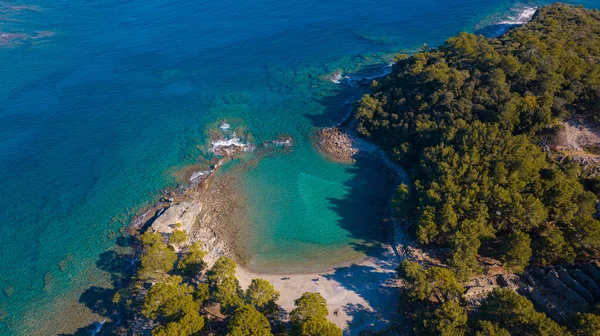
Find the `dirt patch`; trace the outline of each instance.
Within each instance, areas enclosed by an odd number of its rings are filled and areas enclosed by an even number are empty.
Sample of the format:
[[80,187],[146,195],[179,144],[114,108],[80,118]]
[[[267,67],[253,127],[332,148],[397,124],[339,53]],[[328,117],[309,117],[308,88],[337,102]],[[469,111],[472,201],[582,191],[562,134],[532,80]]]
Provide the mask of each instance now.
[[600,149],[600,128],[582,119],[571,119],[560,123],[560,128],[555,137],[548,143],[551,150],[581,153],[597,154]]
[[596,176],[600,175],[600,127],[596,124],[577,117],[576,119],[570,119],[560,123],[558,131],[548,139],[546,144],[542,143],[542,147],[549,153],[559,162],[568,159],[580,163],[583,167],[585,173],[589,176]]

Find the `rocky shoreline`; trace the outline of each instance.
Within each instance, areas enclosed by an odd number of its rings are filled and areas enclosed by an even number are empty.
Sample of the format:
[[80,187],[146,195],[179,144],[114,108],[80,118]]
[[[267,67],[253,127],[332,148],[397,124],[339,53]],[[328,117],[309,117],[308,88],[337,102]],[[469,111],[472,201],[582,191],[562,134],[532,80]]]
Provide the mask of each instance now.
[[[242,239],[238,216],[231,217],[234,212],[243,217],[243,206],[235,190],[239,183],[236,174],[229,173],[221,175],[210,174],[198,183],[166,193],[156,205],[144,211],[132,223],[131,229],[138,228],[135,232],[139,233],[141,227],[159,232],[169,237],[177,223],[181,223],[180,228],[187,231],[191,242],[200,242],[207,253],[203,260],[211,267],[220,256],[225,255],[237,261],[236,277],[243,289],[247,287],[252,279],[259,278],[267,280],[281,293],[278,303],[285,312],[284,317],[294,308],[294,301],[305,292],[318,292],[326,299],[329,312],[328,319],[345,329],[352,329],[352,335],[357,335],[360,331],[373,332],[387,328],[397,309],[395,300],[387,300],[390,292],[398,294],[399,289],[395,269],[398,264],[397,255],[391,245],[382,246],[362,259],[338,265],[327,271],[277,274],[257,273],[249,270],[240,262],[243,258],[237,254],[239,249],[236,243]],[[368,320],[356,320],[351,312],[346,309],[348,305],[360,307],[373,318]],[[365,286],[374,290],[357,292],[355,286]],[[357,275],[356,270],[369,269],[368,273]],[[385,291],[378,290],[385,287]]]
[[[130,235],[135,236],[139,235],[147,230],[152,230],[170,236],[176,225],[187,232],[191,242],[199,242],[208,253],[204,260],[211,266],[220,256],[224,255],[241,262],[238,245],[242,225],[238,224],[244,215],[245,204],[238,191],[238,174],[231,172],[227,174],[216,176],[216,172],[229,161],[236,158],[243,152],[257,149],[254,145],[242,141],[234,136],[228,140],[221,139],[212,141],[211,151],[221,157],[207,169],[201,169],[207,165],[200,165],[188,167],[183,174],[183,178],[188,183],[171,189],[162,190],[162,197],[155,203],[142,209],[132,220],[127,230]],[[275,140],[264,142],[258,146],[259,150],[266,151],[279,148],[287,148],[293,146],[293,139],[288,136],[281,136]],[[243,165],[238,169],[244,169]]]

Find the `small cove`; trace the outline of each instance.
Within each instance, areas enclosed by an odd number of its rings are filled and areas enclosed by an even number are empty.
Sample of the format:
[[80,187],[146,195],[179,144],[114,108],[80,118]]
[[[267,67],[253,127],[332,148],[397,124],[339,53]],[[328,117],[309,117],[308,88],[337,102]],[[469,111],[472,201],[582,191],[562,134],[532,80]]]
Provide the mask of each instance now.
[[[0,163],[3,216],[0,226],[1,257],[0,274],[0,335],[71,332],[97,318],[87,314],[70,323],[51,323],[61,311],[90,311],[89,297],[111,286],[111,269],[103,258],[107,251],[120,250],[120,231],[132,214],[153,199],[160,189],[176,184],[173,172],[198,161],[207,149],[207,127],[223,120],[242,120],[257,144],[286,133],[296,141],[292,151],[264,157],[240,175],[240,194],[247,206],[247,234],[242,244],[249,269],[275,272],[313,270],[360,258],[363,244],[386,239],[380,223],[389,193],[389,176],[375,159],[367,157],[350,166],[330,162],[314,149],[309,138],[316,128],[334,125],[345,115],[344,102],[366,91],[332,83],[325,78],[341,68],[346,75],[370,66],[382,67],[396,51],[415,51],[424,43],[438,45],[457,32],[479,29],[536,2],[437,1],[331,2],[292,1],[284,4],[272,1],[197,4],[185,1],[104,1],[93,4],[62,1],[17,3],[37,6],[30,10],[3,10],[0,30],[28,34],[51,30],[55,35],[0,48],[1,77],[0,84]],[[585,6],[598,8],[598,1],[586,1]]]

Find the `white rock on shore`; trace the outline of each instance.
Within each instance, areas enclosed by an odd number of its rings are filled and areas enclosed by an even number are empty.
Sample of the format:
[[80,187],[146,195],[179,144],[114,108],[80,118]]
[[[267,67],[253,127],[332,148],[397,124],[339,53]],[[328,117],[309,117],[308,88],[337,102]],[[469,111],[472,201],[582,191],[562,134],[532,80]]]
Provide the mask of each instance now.
[[189,232],[203,208],[202,204],[199,202],[182,202],[171,206],[164,211],[152,224],[152,229],[157,232],[168,234],[172,233],[176,223],[181,223],[181,229]]

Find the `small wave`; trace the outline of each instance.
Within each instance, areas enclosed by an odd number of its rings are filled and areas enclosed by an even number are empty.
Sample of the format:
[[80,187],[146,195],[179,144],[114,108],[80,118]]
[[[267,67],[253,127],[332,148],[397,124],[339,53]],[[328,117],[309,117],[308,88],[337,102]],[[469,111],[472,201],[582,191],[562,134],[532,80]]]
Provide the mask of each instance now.
[[225,122],[223,122],[219,127],[220,129],[225,131],[226,130],[230,129],[231,125],[229,123]]
[[503,35],[511,29],[525,24],[531,21],[537,11],[538,7],[523,5],[512,7],[508,12],[490,19],[486,19],[481,23],[477,25],[475,33],[477,35],[483,35],[492,38]]
[[201,171],[195,172],[191,175],[190,180],[190,181],[194,181],[194,180],[202,178],[209,175],[213,171],[207,170],[205,171]]
[[292,146],[292,140],[290,139],[287,139],[283,140],[273,140],[271,143],[274,145],[281,146],[285,146],[287,147]]
[[232,137],[232,138],[225,140],[216,140],[211,142],[212,147],[210,151],[214,151],[222,147],[232,147],[232,146],[245,148],[249,146],[248,144],[244,143],[237,137]]
[[520,10],[520,11],[516,16],[512,16],[507,19],[509,20],[505,20],[498,23],[500,24],[513,25],[522,25],[531,21],[538,8],[536,7],[525,7]]
[[233,131],[231,135],[225,139],[215,140],[211,142],[210,152],[219,155],[230,155],[240,150],[245,151],[251,151],[255,148],[252,144],[244,143]]
[[341,83],[342,76],[343,74],[342,70],[338,70],[333,73],[333,74],[329,76],[329,80],[334,83],[339,84]]
[[390,63],[385,66],[377,73],[373,75],[369,76],[359,76],[349,75],[345,76],[348,85],[353,86],[366,86],[370,85],[372,81],[381,78],[388,76],[392,72],[392,68],[394,63]]

